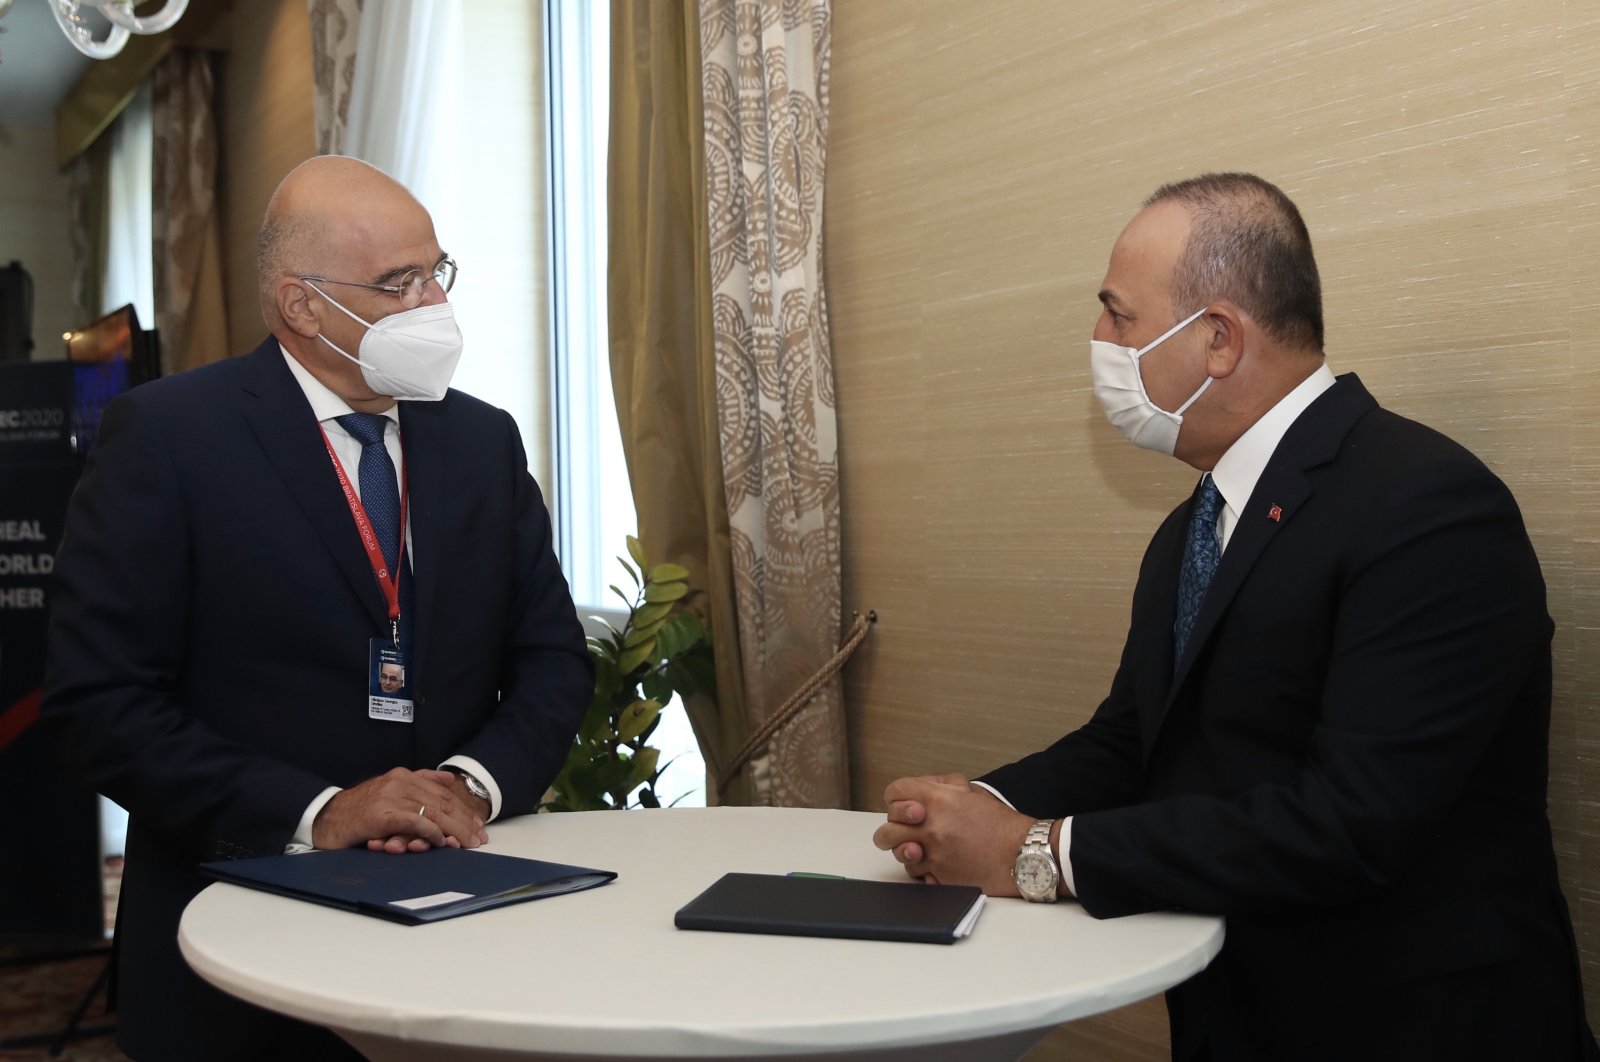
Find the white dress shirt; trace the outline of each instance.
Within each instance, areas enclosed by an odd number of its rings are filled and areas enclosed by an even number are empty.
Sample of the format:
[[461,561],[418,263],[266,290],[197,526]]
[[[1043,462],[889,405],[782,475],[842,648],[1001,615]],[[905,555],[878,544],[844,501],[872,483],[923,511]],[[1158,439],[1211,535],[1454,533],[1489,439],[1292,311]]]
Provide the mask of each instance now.
[[[356,495],[360,498],[359,461],[363,444],[352,436],[338,423],[337,418],[354,412],[347,403],[323,384],[280,345],[280,349],[295,380],[299,384],[336,454]],[[293,838],[286,848],[289,854],[313,850],[312,836],[314,820],[325,804],[340,791],[339,787],[330,786],[313,799],[302,816]],[[490,773],[473,757],[457,755],[448,758],[439,768],[456,767],[480,781],[489,790],[491,807],[488,822],[497,817],[501,804],[501,791]],[[399,482],[404,483],[404,461],[397,404],[382,412],[394,426],[392,430],[386,429],[384,439],[385,447],[395,467]],[[410,568],[412,540],[408,517],[406,529],[406,567]]]
[[[1248,502],[1262,473],[1287,431],[1312,402],[1337,381],[1325,362],[1255,422],[1222,456],[1211,473],[1224,503],[1218,516],[1218,529],[1222,550],[1226,549],[1243,508]],[[1059,860],[1063,883],[1070,894],[1077,895],[1070,860],[1072,817],[1062,819],[1059,843]],[[1011,807],[1016,809],[1006,797],[984,782],[973,782]]]

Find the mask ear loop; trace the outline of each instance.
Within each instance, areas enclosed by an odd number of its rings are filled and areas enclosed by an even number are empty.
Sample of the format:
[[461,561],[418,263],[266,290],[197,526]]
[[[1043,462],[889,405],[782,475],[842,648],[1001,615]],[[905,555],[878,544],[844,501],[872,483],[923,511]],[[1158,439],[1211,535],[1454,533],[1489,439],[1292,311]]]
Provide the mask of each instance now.
[[[1135,363],[1147,353],[1196,320],[1206,312],[1206,306],[1179,322],[1145,347],[1138,351],[1135,356]],[[1213,382],[1213,378],[1208,375],[1203,384],[1176,410],[1170,415],[1179,418],[1200,398]],[[1142,372],[1140,378],[1141,391],[1143,389]]]
[[1159,337],[1136,352],[1136,357],[1142,358],[1146,354],[1207,312],[1206,307],[1202,308],[1173,326]]
[[1174,416],[1181,418],[1186,410],[1192,406],[1205,392],[1214,381],[1214,379],[1208,375],[1206,379],[1196,392],[1173,413]]
[[366,321],[355,314],[325,292],[308,279],[301,278],[301,282],[311,288],[348,317],[370,329],[374,327],[373,323]]
[[[378,366],[363,362],[359,358],[352,356],[330,340],[318,330],[317,338],[341,356],[362,370],[363,375],[371,372],[392,384],[397,382],[393,377]],[[370,329],[375,327],[346,308],[309,280],[301,280],[347,316]]]

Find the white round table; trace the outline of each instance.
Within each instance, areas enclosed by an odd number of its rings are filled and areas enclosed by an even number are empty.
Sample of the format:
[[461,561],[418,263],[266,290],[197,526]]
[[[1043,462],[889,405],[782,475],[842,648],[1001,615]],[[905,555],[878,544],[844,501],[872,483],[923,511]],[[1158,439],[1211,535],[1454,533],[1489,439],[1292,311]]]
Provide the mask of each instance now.
[[1163,913],[1095,921],[1074,904],[1031,905],[1015,899],[990,900],[972,936],[950,946],[676,930],[673,913],[726,872],[784,873],[797,870],[893,881],[905,880],[900,867],[870,843],[881,815],[759,807],[536,815],[490,824],[491,851],[614,870],[620,877],[604,887],[412,927],[225,884],[211,884],[187,907],[178,933],[182,953],[203,978],[244,1000],[331,1028],[373,1059],[646,1059],[803,1057],[809,1059],[1016,1059],[1058,1024],[1151,996],[1203,969],[1223,943],[1220,918]]

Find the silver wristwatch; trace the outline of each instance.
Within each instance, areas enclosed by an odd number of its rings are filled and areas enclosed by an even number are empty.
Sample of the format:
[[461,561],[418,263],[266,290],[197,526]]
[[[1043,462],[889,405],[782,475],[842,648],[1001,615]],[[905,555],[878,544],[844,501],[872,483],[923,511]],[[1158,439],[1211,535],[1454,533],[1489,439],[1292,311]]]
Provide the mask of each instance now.
[[470,794],[484,801],[492,806],[491,794],[486,786],[478,779],[470,773],[458,767],[451,766],[446,768],[459,776]]
[[1060,878],[1059,869],[1050,847],[1050,832],[1053,820],[1040,820],[1031,827],[1015,861],[1013,869],[1013,879],[1022,897],[1027,901],[1052,903],[1057,900],[1057,889]]

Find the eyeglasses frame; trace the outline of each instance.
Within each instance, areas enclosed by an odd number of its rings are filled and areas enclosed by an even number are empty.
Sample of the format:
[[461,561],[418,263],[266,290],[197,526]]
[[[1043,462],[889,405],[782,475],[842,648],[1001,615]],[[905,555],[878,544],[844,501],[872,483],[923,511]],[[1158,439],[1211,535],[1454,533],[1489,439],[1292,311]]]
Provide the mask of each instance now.
[[[411,269],[401,277],[401,284],[387,285],[348,281],[313,275],[303,275],[296,278],[303,281],[351,286],[387,293],[395,296],[405,309],[413,309],[422,304],[428,282],[439,283],[443,292],[447,294],[452,290],[455,280],[459,273],[459,267],[453,258],[446,256],[440,260],[430,275],[423,275],[423,270]],[[414,301],[407,303],[405,293],[413,277],[423,276],[423,281],[416,287],[417,295]],[[449,270],[448,281],[439,279],[447,266]]]

